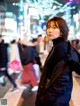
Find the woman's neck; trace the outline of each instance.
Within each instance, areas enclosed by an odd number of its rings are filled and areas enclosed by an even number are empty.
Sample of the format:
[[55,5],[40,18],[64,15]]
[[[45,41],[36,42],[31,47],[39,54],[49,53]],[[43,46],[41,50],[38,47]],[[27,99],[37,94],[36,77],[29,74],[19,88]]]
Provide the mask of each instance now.
[[62,41],[63,41],[65,40],[61,37],[57,37],[59,38],[53,40],[52,39],[53,43],[54,46]]

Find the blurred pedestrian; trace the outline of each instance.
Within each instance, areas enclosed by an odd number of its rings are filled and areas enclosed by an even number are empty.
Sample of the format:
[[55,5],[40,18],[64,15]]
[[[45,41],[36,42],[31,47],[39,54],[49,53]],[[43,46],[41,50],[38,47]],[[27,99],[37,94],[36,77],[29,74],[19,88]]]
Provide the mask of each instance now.
[[35,59],[33,49],[29,46],[28,46],[23,43],[25,42],[21,43],[18,44],[19,50],[21,61],[23,68],[21,78],[21,83],[24,84],[28,84],[32,86],[32,87],[37,86],[37,82],[36,77],[34,73],[33,65],[34,57]]
[[[20,58],[19,50],[17,42],[14,38],[10,43],[9,46],[8,50],[9,60],[9,70],[12,70],[14,74],[15,73],[20,73],[22,69],[22,66]],[[15,53],[15,51],[16,51],[16,52]],[[18,64],[17,65],[17,63],[18,63]]]
[[78,50],[79,44],[79,40],[75,39],[76,40],[72,40],[71,43],[73,47],[77,50]]
[[32,41],[32,46],[34,50],[35,54],[35,58],[36,62],[39,66],[40,67],[40,71],[42,71],[42,66],[41,59],[39,55],[39,51],[37,50],[38,40],[35,38],[33,39],[32,39],[31,43]]
[[37,40],[37,42],[33,40],[35,39],[33,39],[32,43],[35,43],[35,47],[37,56],[36,57],[37,63],[38,63],[40,67],[40,71],[42,72],[42,65],[41,58],[44,53],[44,43],[42,35],[40,35],[42,34],[38,35]]
[[33,68],[34,68],[37,79],[38,83],[40,79],[40,71],[42,71],[42,67],[41,64],[42,66],[41,60],[39,54],[36,49],[36,47],[38,43],[37,39],[35,38],[31,40],[32,44],[32,46],[34,53],[35,58],[33,64]]
[[40,54],[38,55],[42,55],[44,52],[44,37],[43,39],[42,34],[39,34],[37,37],[38,44],[37,45],[37,52]]
[[12,91],[17,90],[18,89],[17,85],[12,77],[9,75],[8,70],[8,54],[7,49],[8,45],[4,43],[4,42],[1,35],[0,36],[0,72],[1,70],[4,74],[9,80],[12,84],[13,86]]
[[44,65],[43,70],[41,77],[40,83],[39,84],[39,88],[37,93],[36,102],[36,106],[69,106],[69,102],[71,97],[72,88],[73,86],[72,71],[76,71],[79,75],[80,73],[80,66],[79,61],[80,63],[79,57],[77,52],[71,45],[67,40],[69,30],[65,20],[63,18],[59,17],[56,16],[49,20],[48,21],[46,25],[46,32],[49,39],[50,40],[52,40],[54,46],[52,48],[46,60]]

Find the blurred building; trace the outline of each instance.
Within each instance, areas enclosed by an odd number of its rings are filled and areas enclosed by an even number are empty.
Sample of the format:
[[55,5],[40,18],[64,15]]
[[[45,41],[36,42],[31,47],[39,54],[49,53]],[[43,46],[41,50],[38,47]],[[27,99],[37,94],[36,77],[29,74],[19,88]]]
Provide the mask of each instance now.
[[0,12],[0,34],[4,37],[2,38],[6,41],[4,42],[11,42],[9,41],[17,37],[16,35],[17,31],[17,25],[16,16],[11,12]]
[[[80,25],[79,26],[80,22],[79,24],[78,19],[80,16],[80,0],[54,0],[46,1],[46,2],[43,0],[42,1],[38,0],[39,1],[35,0],[0,0],[1,4],[3,4],[1,8],[0,9],[2,12],[2,9],[7,12],[12,12],[16,17],[17,27],[17,31],[21,36],[22,39],[23,37],[28,35],[34,37],[32,36],[36,37],[39,34],[44,34],[45,36],[45,24],[47,20],[51,17],[55,16],[55,15],[63,17],[67,22],[67,23],[70,28],[70,37],[68,38],[73,39],[71,38],[75,39],[77,31],[80,31],[78,30]],[[4,30],[3,29],[5,30],[5,28],[3,28],[3,27],[5,23],[1,21],[1,28],[0,32]],[[77,35],[78,36],[80,33],[77,34]],[[1,19],[4,20],[4,19],[5,18]],[[9,27],[9,26],[10,25],[6,26]],[[43,26],[44,24],[44,28]]]
[[5,13],[4,12],[0,12],[0,33],[1,35],[4,29],[5,23]]

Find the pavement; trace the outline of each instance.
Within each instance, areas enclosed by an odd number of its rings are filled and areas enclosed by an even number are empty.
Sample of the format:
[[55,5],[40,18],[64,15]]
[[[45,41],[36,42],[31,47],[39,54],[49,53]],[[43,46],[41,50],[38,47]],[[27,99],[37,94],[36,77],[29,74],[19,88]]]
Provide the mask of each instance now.
[[73,88],[71,97],[72,105],[70,106],[80,106],[80,91],[79,93],[80,89],[80,76],[79,76],[76,74],[77,75],[73,74]]
[[[35,106],[35,102],[37,91],[31,91],[31,87],[28,85],[20,85],[20,81],[18,80],[16,80],[17,85],[19,86],[19,90],[15,92],[10,92],[10,90],[12,87],[11,83],[7,80],[7,83],[5,87],[2,87],[0,84],[0,98],[2,99],[6,99],[7,101],[7,105],[3,105],[6,106]],[[74,76],[73,74],[73,89],[71,98],[70,102],[70,106],[80,106],[80,91],[79,93],[80,89],[80,76],[76,76],[78,75]],[[0,104],[0,106],[4,106],[2,105]]]

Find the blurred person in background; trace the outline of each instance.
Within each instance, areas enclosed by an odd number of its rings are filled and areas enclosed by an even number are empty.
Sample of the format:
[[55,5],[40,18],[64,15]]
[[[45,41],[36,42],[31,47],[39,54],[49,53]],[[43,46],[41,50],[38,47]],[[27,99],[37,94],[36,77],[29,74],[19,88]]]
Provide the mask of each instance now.
[[53,46],[45,62],[42,73],[39,85],[39,88],[37,94],[35,105],[38,106],[69,106],[69,102],[71,97],[71,95],[73,84],[72,71],[76,71],[76,73],[80,74],[80,66],[79,62],[80,62],[78,54],[76,51],[67,40],[69,30],[65,20],[63,18],[59,17],[55,16],[57,17],[54,17],[49,20],[48,21],[46,25],[46,32],[49,39],[50,40],[53,42]]
[[42,55],[44,50],[44,37],[43,39],[42,34],[41,34],[37,36],[37,42],[38,40],[37,48],[37,52],[40,54],[38,55]]
[[42,72],[42,64],[41,59],[44,53],[44,39],[41,34],[37,36],[37,44],[35,46],[37,54],[38,55],[37,58],[36,58],[38,63],[40,67],[40,71]]
[[33,66],[36,76],[38,83],[40,79],[40,72],[42,72],[42,68],[41,64],[42,66],[41,60],[39,56],[39,54],[36,49],[36,47],[38,43],[37,39],[35,38],[34,37],[31,41],[33,50],[34,52],[35,60],[34,58]]
[[77,50],[78,50],[79,46],[79,40],[77,39],[73,40],[72,39],[71,43],[73,47]]
[[[79,40],[77,39],[75,39],[71,41],[71,45],[80,53],[80,47]],[[80,78],[80,75],[76,74],[78,73],[73,72],[73,76],[79,78]]]
[[[18,43],[19,50],[21,62],[23,67],[21,78],[21,83],[23,84],[30,85],[33,89],[36,85],[37,86],[38,83],[37,82],[33,67],[33,63],[34,59],[35,59],[33,50],[31,46],[25,44],[25,42],[22,42]],[[26,40],[26,42],[27,42],[27,41]]]
[[42,66],[41,59],[39,55],[39,51],[37,50],[38,40],[35,38],[31,40],[33,46],[32,46],[34,50],[35,55],[34,53],[36,62],[39,66],[40,68],[41,73],[42,71]]
[[12,77],[9,75],[8,70],[8,50],[7,52],[8,45],[4,43],[4,39],[3,41],[1,34],[0,36],[0,71],[4,72],[4,75],[2,76],[6,76],[12,84],[13,85],[13,89],[12,87],[11,91],[14,91],[18,89],[17,85]]
[[[10,43],[9,46],[8,51],[9,59],[9,63],[11,63],[15,63],[15,64],[13,64],[13,67],[12,64],[11,65],[11,67],[9,67],[9,70],[12,70],[14,74],[15,73],[20,73],[21,69],[22,71],[22,66],[20,58],[19,50],[17,42],[14,38]],[[18,67],[16,63],[18,63],[19,63],[19,65]],[[16,52],[15,53],[15,51],[16,51]],[[15,66],[16,65],[16,68]]]

